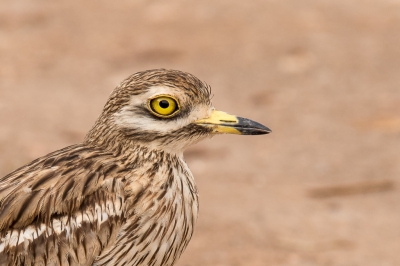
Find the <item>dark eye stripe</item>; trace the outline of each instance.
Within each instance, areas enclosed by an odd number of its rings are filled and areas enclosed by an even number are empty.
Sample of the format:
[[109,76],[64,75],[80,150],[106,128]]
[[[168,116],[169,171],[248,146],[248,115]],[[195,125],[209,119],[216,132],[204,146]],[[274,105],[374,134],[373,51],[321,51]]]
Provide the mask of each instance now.
[[[154,116],[154,113],[147,108],[142,106],[137,106],[139,107],[133,107],[131,111],[137,115],[139,115],[153,119],[163,121],[166,119],[165,118],[157,116]],[[185,108],[180,109],[178,114],[174,116],[169,118],[169,120],[176,120],[184,118],[186,118],[190,115],[190,111],[191,109],[187,107],[183,107]]]

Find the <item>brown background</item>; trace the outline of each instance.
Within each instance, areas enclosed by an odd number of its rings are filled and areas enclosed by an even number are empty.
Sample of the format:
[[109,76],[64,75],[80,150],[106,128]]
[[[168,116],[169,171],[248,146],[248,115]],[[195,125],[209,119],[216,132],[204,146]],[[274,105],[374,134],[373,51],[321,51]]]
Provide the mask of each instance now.
[[99,114],[110,92],[122,79],[137,71],[160,67],[178,69],[192,73],[212,86],[214,95],[213,103],[218,109],[254,119],[267,125],[274,133],[266,136],[219,136],[196,145],[186,152],[186,158],[197,180],[201,195],[201,212],[195,236],[179,262],[179,266],[268,265],[294,265],[383,266],[400,265],[400,0],[241,0],[163,1],[97,1],[1,0],[0,9],[0,174],[4,175],[27,162],[54,150],[81,141]]

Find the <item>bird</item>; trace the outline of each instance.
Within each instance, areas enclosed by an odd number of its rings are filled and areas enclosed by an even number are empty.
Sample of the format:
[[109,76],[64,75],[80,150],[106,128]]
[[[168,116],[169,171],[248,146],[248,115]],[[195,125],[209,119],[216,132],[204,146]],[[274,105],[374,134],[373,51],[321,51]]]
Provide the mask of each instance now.
[[37,265],[106,266],[135,266],[139,265],[160,266],[173,266],[187,246],[193,234],[199,210],[198,190],[193,176],[184,160],[183,153],[187,147],[203,139],[219,134],[256,135],[269,134],[271,130],[258,122],[216,110],[211,103],[211,87],[191,74],[177,70],[155,69],[135,73],[123,81],[113,90],[100,115],[82,142],[56,151],[34,160],[0,179],[0,265],[14,266]]

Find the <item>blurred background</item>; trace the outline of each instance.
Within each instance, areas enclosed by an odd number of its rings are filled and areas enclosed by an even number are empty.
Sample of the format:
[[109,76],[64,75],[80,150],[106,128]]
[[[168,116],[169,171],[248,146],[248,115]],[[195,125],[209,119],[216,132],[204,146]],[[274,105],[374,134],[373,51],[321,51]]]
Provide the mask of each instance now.
[[155,68],[172,68],[192,73],[212,86],[214,95],[213,102],[218,109],[259,121],[272,129],[273,133],[266,136],[219,136],[198,144],[187,151],[186,158],[196,178],[200,192],[200,215],[195,234],[187,250],[178,262],[179,266],[242,266],[285,265],[392,266],[400,264],[400,0],[238,0],[168,1],[154,0],[100,1],[1,0],[0,9],[0,174],[4,175],[30,161],[49,152],[81,141],[100,113],[110,93],[124,78],[138,71]]

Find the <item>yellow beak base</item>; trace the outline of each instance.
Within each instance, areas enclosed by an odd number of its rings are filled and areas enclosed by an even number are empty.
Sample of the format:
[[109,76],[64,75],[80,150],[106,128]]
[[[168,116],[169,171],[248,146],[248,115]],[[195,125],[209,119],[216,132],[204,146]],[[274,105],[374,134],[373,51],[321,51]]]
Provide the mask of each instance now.
[[249,119],[236,116],[220,111],[214,110],[208,118],[201,119],[196,121],[195,124],[200,125],[206,127],[212,128],[212,133],[217,134],[228,134],[251,135],[256,135],[267,134],[271,132],[269,128],[257,122],[253,121]]

